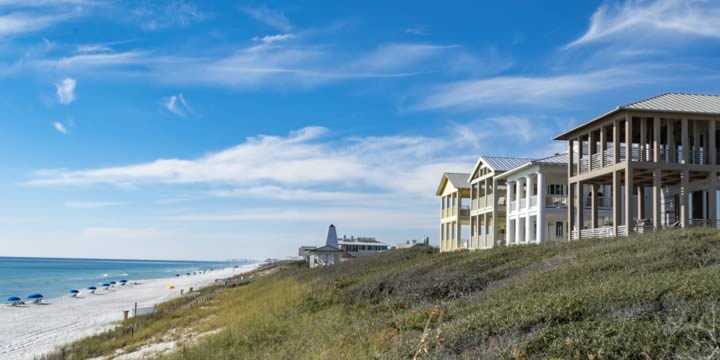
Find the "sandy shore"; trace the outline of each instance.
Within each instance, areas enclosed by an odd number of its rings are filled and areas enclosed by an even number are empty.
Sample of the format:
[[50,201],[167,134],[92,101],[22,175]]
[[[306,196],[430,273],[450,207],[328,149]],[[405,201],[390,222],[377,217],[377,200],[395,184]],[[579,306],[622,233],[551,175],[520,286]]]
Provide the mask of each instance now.
[[[258,265],[247,265],[236,269],[231,268],[190,276],[145,280],[130,280],[137,283],[111,289],[107,291],[98,290],[96,294],[81,293],[78,298],[66,298],[49,299],[42,305],[29,305],[22,307],[12,307],[0,304],[0,359],[29,359],[52,350],[61,345],[99,332],[111,326],[123,317],[122,311],[130,308],[137,302],[139,307],[154,305],[179,296],[182,288],[186,291],[189,287],[198,288],[212,284],[215,279],[225,278],[254,269]],[[173,285],[176,289],[168,289],[168,285]]]

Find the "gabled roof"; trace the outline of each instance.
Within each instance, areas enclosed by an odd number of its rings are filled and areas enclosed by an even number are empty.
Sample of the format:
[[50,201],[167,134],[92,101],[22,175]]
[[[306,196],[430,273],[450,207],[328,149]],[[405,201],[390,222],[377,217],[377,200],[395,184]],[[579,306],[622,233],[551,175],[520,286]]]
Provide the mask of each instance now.
[[569,157],[567,153],[563,154],[557,154],[547,157],[530,161],[509,171],[505,172],[496,178],[506,178],[510,175],[514,174],[523,169],[536,165],[566,166],[568,165]]
[[470,175],[465,173],[444,173],[440,183],[436,192],[436,196],[440,196],[444,187],[446,181],[450,183],[454,187],[458,189],[469,189],[471,185],[467,182]]
[[602,115],[557,136],[554,140],[568,140],[570,135],[577,130],[593,123],[608,116],[624,110],[665,112],[678,113],[713,114],[720,114],[720,96],[716,95],[693,94],[677,93],[666,93],[660,95],[635,102],[619,106]]
[[526,158],[503,157],[489,156],[480,156],[470,175],[468,176],[467,180],[469,183],[472,179],[473,174],[475,174],[482,164],[487,164],[490,168],[496,172],[503,172],[511,170],[528,162],[534,159]]
[[327,245],[321,247],[310,250],[307,251],[310,252],[341,252],[343,251],[335,247]]
[[720,96],[714,95],[689,94],[677,93],[667,93],[661,95],[636,102],[620,106],[621,109],[647,110],[658,111],[684,112],[691,113],[720,114]]

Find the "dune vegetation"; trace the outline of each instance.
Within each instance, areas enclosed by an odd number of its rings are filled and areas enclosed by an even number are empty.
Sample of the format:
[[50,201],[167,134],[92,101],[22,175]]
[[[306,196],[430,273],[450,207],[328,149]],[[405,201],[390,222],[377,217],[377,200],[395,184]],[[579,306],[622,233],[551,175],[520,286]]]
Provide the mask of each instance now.
[[248,285],[232,288],[207,288],[194,298],[186,297],[163,305],[157,314],[125,321],[114,330],[76,342],[46,358],[50,359],[124,356],[162,342],[174,344],[151,354],[170,359],[254,359],[483,358],[576,358],[580,359],[649,358],[711,358],[720,356],[720,232],[698,229],[689,231],[675,230],[626,238],[549,243],[536,246],[503,247],[486,251],[440,253],[430,247],[398,250],[345,262],[323,269],[308,269],[300,263],[289,263],[267,272]]

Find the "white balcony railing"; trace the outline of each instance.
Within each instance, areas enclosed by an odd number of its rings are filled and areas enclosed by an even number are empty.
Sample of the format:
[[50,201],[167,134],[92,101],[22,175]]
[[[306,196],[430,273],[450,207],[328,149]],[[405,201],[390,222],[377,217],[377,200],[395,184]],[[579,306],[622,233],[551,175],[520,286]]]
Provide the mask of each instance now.
[[517,210],[517,201],[511,201],[510,204],[510,211],[512,212]]
[[[581,238],[585,239],[594,238],[607,238],[614,237],[613,228],[612,226],[606,226],[602,227],[589,229],[584,229],[580,231]],[[624,224],[618,227],[618,232],[617,236],[627,236],[627,228]],[[576,229],[571,232],[571,240],[578,240],[578,233]]]
[[549,195],[545,197],[545,207],[552,208],[567,208],[568,200],[568,196],[564,195]]
[[531,196],[530,199],[530,205],[531,209],[532,207],[536,207],[537,205],[537,196]]

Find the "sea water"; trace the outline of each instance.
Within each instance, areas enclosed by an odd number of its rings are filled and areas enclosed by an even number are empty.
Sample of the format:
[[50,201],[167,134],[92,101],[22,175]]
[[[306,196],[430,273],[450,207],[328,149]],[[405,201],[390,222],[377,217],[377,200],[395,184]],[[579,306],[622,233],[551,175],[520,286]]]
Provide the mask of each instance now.
[[252,261],[215,262],[187,261],[124,260],[85,259],[35,258],[0,257],[0,302],[4,301],[11,296],[18,296],[24,298],[33,293],[39,293],[48,298],[64,296],[72,289],[83,290],[92,285],[100,288],[100,284],[112,281],[126,280],[130,282],[147,279],[174,277],[178,274],[184,276],[195,271],[214,269],[219,269],[252,263]]

